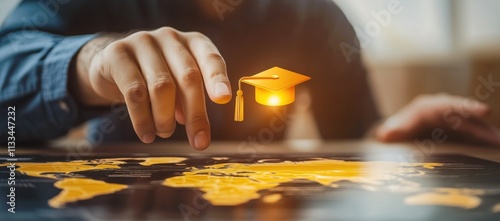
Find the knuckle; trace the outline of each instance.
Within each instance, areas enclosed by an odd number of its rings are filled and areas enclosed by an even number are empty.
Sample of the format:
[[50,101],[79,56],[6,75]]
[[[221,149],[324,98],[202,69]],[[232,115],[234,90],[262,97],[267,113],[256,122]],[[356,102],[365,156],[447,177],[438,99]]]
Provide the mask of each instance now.
[[208,40],[208,37],[205,35],[199,32],[195,31],[191,32],[188,32],[187,34],[192,37],[195,38],[199,38],[204,40]]
[[212,79],[212,81],[219,82],[225,82],[229,84],[229,81],[227,77],[224,73],[218,72],[212,72],[211,74],[210,72],[209,79]]
[[129,50],[129,44],[122,40],[119,40],[109,44],[104,50],[105,50],[105,55],[114,54],[120,54],[127,53]]
[[123,94],[126,100],[126,101],[139,102],[144,101],[147,97],[147,91],[145,85],[141,84],[142,83],[134,82],[136,83],[132,83],[127,86]]
[[225,61],[223,57],[218,53],[214,52],[210,52],[206,54],[206,58],[211,61],[219,62],[224,64],[225,66]]
[[173,28],[169,27],[162,27],[156,30],[160,35],[164,36],[168,36],[173,37],[178,35],[178,31]]
[[143,43],[150,43],[154,42],[154,37],[148,32],[144,31],[140,31],[131,35],[130,38],[134,40],[132,41],[135,41]]
[[152,84],[150,89],[152,93],[156,93],[155,94],[164,92],[165,91],[175,91],[176,86],[174,81],[170,77],[162,76],[156,76]]
[[186,85],[196,85],[202,83],[202,79],[200,75],[200,71],[196,68],[191,66],[185,68],[183,73],[182,76],[182,82]]
[[202,112],[198,113],[196,113],[192,115],[189,119],[191,125],[196,127],[197,128],[203,128],[203,129],[207,127],[208,125],[208,119],[206,114]]

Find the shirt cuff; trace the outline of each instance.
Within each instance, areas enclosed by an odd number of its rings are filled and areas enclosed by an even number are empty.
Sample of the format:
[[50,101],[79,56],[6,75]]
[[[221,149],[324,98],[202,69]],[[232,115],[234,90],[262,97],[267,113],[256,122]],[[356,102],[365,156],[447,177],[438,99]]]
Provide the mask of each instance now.
[[66,125],[70,128],[77,122],[78,110],[75,100],[69,95],[67,87],[70,64],[73,58],[83,45],[98,35],[94,34],[92,35],[85,35],[65,37],[55,45],[47,55],[44,61],[41,76],[41,91],[48,117],[49,122],[55,126]]

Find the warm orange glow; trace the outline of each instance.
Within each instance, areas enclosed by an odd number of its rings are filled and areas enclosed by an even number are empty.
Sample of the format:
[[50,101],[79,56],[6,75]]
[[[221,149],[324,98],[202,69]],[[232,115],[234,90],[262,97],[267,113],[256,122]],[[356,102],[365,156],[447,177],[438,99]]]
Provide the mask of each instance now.
[[241,87],[241,83],[245,83],[250,85],[255,86],[255,98],[258,103],[268,106],[282,106],[294,102],[295,98],[295,86],[310,79],[310,77],[303,75],[278,67],[274,67],[254,75],[241,77],[238,83],[238,88],[235,105],[235,111],[234,120],[240,122],[244,120],[244,111],[243,92]]
[[279,91],[271,91],[259,88],[255,88],[255,97],[257,102],[263,105],[270,106],[281,106],[289,104],[293,102],[295,98],[294,96],[295,94],[295,89],[296,88],[292,87]]
[[280,97],[279,97],[275,95],[271,95],[268,99],[267,104],[271,106],[277,106],[279,105],[281,101],[280,102]]

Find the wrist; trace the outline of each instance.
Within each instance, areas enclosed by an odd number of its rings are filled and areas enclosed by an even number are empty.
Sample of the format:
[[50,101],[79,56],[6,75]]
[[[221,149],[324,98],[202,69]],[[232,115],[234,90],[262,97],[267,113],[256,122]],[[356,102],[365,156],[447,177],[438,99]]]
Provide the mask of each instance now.
[[115,36],[107,35],[102,35],[92,40],[85,44],[73,59],[72,63],[72,67],[69,73],[69,91],[77,101],[77,102],[83,106],[105,106],[110,105],[113,101],[108,100],[97,93],[92,86],[90,79],[90,72],[93,61],[97,58],[99,53],[109,44],[119,38]]

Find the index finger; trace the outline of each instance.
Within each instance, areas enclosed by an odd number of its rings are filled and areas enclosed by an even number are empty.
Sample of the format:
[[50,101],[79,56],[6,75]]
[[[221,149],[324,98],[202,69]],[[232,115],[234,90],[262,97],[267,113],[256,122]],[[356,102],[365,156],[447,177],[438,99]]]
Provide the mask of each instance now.
[[201,71],[206,89],[209,96],[212,101],[219,104],[224,104],[230,102],[232,95],[231,88],[227,74],[225,61],[214,44],[211,41],[208,37],[196,32],[187,33],[189,39],[187,44]]

